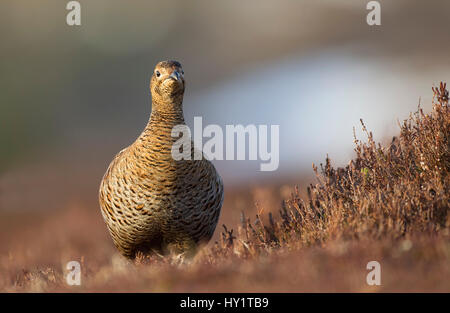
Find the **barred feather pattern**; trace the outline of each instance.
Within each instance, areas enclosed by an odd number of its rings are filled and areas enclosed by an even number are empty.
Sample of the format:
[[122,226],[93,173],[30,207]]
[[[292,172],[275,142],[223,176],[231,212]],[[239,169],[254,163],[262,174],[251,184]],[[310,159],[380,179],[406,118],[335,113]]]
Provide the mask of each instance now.
[[[204,158],[200,160],[175,160],[172,156],[172,146],[177,139],[171,136],[172,127],[185,124],[180,102],[178,107],[169,103],[157,103],[158,94],[166,91],[151,86],[153,103],[150,119],[144,130],[134,143],[118,153],[109,166],[100,184],[99,199],[102,215],[116,247],[125,257],[134,258],[138,252],[147,253],[155,252],[162,253],[186,253],[186,255],[194,255],[200,243],[209,241],[215,231],[223,201],[224,193],[222,180],[211,162]],[[159,63],[157,68],[166,68],[167,75],[181,66],[175,66],[171,63]],[[194,155],[194,146],[191,142],[191,155]],[[158,83],[153,76],[152,84]],[[184,78],[181,92],[184,93]],[[172,99],[177,94],[172,91]],[[163,107],[167,110],[159,109]]]

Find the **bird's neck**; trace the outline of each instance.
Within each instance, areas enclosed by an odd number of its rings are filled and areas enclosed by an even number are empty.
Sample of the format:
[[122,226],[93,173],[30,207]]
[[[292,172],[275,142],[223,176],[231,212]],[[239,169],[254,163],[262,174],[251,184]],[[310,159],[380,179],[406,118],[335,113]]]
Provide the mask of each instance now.
[[149,122],[149,124],[160,124],[172,126],[172,127],[179,124],[185,124],[182,104],[183,98],[183,94],[165,98],[163,97],[152,97],[152,110]]
[[177,109],[165,110],[160,110],[160,106],[156,106],[152,102],[152,110],[149,121],[144,130],[133,145],[133,154],[138,158],[145,156],[141,161],[141,164],[149,164],[151,165],[154,160],[164,160],[162,159],[172,160],[171,149],[173,144],[178,138],[172,137],[172,129],[178,125],[185,125],[183,113],[181,105]]
[[167,110],[164,111],[156,109],[152,109],[149,121],[148,126],[159,127],[166,129],[166,128],[170,127],[170,129],[177,125],[183,125],[185,124],[183,111],[181,107],[177,108],[179,109]]
[[172,136],[172,130],[175,126],[180,125],[185,125],[184,116],[181,101],[179,104],[173,103],[168,104],[164,103],[158,103],[154,101],[152,103],[152,109],[149,121],[144,130],[141,136],[144,142],[151,141],[155,138],[159,138],[165,142],[169,143],[175,140]]

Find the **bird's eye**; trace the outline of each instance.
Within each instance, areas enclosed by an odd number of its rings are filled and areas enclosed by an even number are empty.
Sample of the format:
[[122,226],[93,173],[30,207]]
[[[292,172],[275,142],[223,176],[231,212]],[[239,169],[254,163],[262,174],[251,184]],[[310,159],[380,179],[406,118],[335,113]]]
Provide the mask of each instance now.
[[181,73],[182,73],[183,76],[184,74],[184,70],[183,69]]
[[155,73],[157,77],[161,77],[159,76],[161,75],[159,71],[156,71]]

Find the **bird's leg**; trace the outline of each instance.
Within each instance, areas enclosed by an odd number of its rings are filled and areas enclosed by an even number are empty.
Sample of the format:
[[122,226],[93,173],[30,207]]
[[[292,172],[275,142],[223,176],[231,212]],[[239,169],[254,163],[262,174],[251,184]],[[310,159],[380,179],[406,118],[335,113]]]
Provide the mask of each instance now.
[[168,243],[167,246],[168,254],[172,256],[176,256],[177,258],[188,259],[192,259],[195,255],[197,251],[197,245],[195,241],[193,239],[189,238],[184,238],[178,240],[174,242]]

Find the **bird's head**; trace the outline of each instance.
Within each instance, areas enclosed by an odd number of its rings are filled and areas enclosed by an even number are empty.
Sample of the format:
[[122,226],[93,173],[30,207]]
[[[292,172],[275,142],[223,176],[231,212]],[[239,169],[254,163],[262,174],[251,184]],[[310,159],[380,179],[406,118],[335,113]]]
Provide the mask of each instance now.
[[152,102],[160,107],[160,109],[170,109],[170,106],[177,105],[181,105],[185,87],[184,72],[180,63],[179,62],[170,60],[171,61],[163,61],[158,63],[154,69],[150,84],[150,89],[152,96]]

